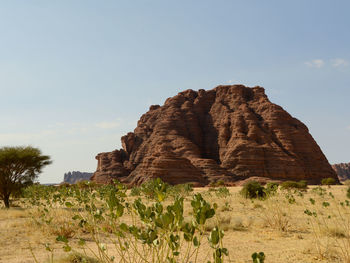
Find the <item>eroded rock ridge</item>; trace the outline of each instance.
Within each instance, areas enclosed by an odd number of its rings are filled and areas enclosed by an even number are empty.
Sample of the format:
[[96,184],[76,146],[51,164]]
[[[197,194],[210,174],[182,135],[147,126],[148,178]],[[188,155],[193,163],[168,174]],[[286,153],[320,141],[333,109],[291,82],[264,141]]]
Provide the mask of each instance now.
[[141,117],[135,130],[122,137],[122,149],[96,155],[99,164],[91,180],[101,183],[106,183],[115,178],[130,184],[139,184],[151,178],[160,177],[165,181],[174,184],[192,182],[198,185],[205,185],[214,181],[221,180],[230,183],[246,179],[250,177],[258,177],[282,180],[307,180],[311,183],[315,183],[326,177],[336,177],[335,173],[324,155],[304,124],[289,114],[281,107],[270,102],[265,93],[264,88],[260,87],[249,88],[242,85],[232,85],[228,86],[219,86],[209,91],[203,90],[196,91],[188,90],[181,92],[177,95],[166,100],[163,106],[152,105],[147,113]]
[[79,182],[79,181],[90,180],[91,176],[92,178],[93,173],[85,172],[76,171],[72,171],[64,174],[64,182],[67,183],[73,184]]
[[336,164],[332,165],[333,168],[336,172],[338,176],[339,180],[343,182],[343,181],[350,180],[350,163],[338,163],[340,164]]

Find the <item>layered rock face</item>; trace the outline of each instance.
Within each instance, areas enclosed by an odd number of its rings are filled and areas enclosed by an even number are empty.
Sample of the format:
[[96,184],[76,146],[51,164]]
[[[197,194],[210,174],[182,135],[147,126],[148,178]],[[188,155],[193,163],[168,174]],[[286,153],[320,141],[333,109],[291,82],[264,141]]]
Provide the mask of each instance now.
[[339,163],[341,164],[336,164],[332,165],[332,167],[335,171],[337,174],[340,181],[343,181],[350,180],[350,163]]
[[219,86],[209,91],[201,90],[197,91],[187,90],[173,97],[166,100],[163,106],[155,105],[151,106],[149,111],[141,117],[136,128],[133,133],[129,133],[121,138],[123,149],[97,154],[98,167],[92,178],[95,182],[105,183],[114,178],[130,184],[139,184],[151,178],[160,177],[165,181],[173,184],[191,182],[201,185],[205,185],[213,181],[222,180],[226,182],[235,182],[252,177],[259,177],[283,180],[307,180],[311,183],[317,183],[323,178],[329,177],[338,178],[321,150],[308,131],[305,125],[291,116],[279,106],[270,102],[265,93],[264,89],[260,87],[249,88],[241,85]]
[[80,181],[88,180],[92,177],[93,173],[84,172],[76,171],[72,171],[74,172],[69,172],[64,174],[64,182],[67,183],[73,184]]

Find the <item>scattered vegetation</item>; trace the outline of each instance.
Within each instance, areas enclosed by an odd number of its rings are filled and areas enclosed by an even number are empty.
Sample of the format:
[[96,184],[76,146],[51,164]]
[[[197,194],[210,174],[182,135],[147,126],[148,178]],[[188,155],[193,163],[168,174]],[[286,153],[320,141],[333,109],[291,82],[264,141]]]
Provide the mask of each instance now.
[[[44,262],[43,254],[48,253],[49,262],[169,262],[224,262],[247,261],[251,256],[251,262],[264,262],[266,254],[250,253],[266,248],[272,261],[277,260],[272,257],[277,255],[281,263],[284,259],[280,251],[271,250],[277,238],[285,244],[294,244],[295,238],[299,239],[301,252],[295,260],[305,262],[314,259],[330,262],[349,262],[350,240],[350,200],[344,198],[348,187],[338,186],[330,188],[322,186],[310,186],[308,193],[299,188],[282,188],[276,183],[269,183],[263,186],[256,182],[246,183],[239,194],[239,188],[218,187],[206,189],[195,189],[190,185],[170,185],[156,179],[129,190],[123,185],[117,182],[112,185],[96,185],[89,182],[73,185],[66,185],[57,187],[34,184],[22,189],[15,204],[18,208],[11,208],[6,214],[0,212],[0,223],[5,218],[11,218],[11,235],[5,235],[5,239],[17,242],[19,231],[26,231],[40,233],[45,237],[38,240],[32,251],[34,262]],[[244,243],[256,238],[256,244],[246,245],[250,250],[236,252],[237,241]],[[309,243],[311,248],[306,248]],[[290,257],[292,252],[287,252]]]
[[[228,250],[223,245],[224,232],[221,227],[222,221],[216,219],[214,225],[208,229],[207,220],[214,219],[218,205],[207,202],[200,193],[194,194],[191,200],[191,217],[185,221],[184,206],[184,199],[183,195],[193,191],[192,186],[188,185],[169,186],[158,178],[141,185],[137,194],[141,194],[147,197],[146,201],[137,196],[133,199],[128,199],[126,186],[116,182],[112,185],[106,185],[97,187],[88,183],[73,186],[53,188],[34,185],[26,189],[22,194],[29,199],[29,204],[36,208],[32,214],[32,219],[36,225],[56,236],[56,242],[61,243],[64,251],[68,252],[72,251],[71,238],[76,236],[78,232],[88,234],[90,239],[96,244],[97,253],[86,246],[86,239],[80,238],[79,245],[93,254],[93,259],[99,262],[113,262],[116,255],[110,255],[108,249],[102,236],[112,241],[120,262],[198,262],[198,255],[203,243],[207,243],[212,251],[212,262],[223,262],[224,258],[228,256]],[[53,251],[52,247],[48,245],[45,250]],[[173,201],[164,201],[172,196]],[[229,191],[221,189],[219,193]],[[68,213],[68,215],[61,215],[57,213]],[[135,190],[130,191],[135,195]],[[208,231],[208,236],[203,235]],[[64,207],[64,210],[57,208]]]
[[336,180],[333,178],[324,178],[321,180],[321,184],[324,185],[334,185],[336,184]]

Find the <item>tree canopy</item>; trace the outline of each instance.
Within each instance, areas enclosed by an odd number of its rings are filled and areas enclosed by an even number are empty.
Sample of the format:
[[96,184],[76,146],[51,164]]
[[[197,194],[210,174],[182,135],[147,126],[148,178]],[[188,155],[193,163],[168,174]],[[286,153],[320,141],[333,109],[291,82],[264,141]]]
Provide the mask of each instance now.
[[0,148],[0,198],[4,201],[5,207],[9,208],[9,201],[10,195],[19,190],[26,185],[33,183],[38,176],[44,166],[52,163],[49,156],[42,155],[40,149],[29,146],[20,146],[18,147],[6,147]]

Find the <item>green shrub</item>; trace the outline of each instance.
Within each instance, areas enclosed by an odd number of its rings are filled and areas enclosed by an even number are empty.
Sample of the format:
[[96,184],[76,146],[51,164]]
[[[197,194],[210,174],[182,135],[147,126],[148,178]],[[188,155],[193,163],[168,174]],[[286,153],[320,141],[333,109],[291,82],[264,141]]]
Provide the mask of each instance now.
[[264,263],[265,259],[265,254],[263,252],[259,252],[259,253],[256,252],[252,254],[253,263]]
[[265,191],[267,195],[272,195],[276,194],[277,190],[278,190],[279,184],[275,182],[268,182],[265,187]]
[[166,191],[167,193],[167,195],[174,197],[179,196],[186,197],[190,195],[193,191],[193,187],[192,184],[186,183],[188,184],[178,184],[173,186],[169,186]]
[[132,187],[130,191],[130,195],[133,196],[137,196],[141,195],[141,188],[136,186],[134,187]]
[[305,180],[300,180],[298,183],[299,188],[303,188],[306,189],[308,184],[307,185],[307,181]]
[[245,198],[263,198],[266,196],[265,189],[259,182],[255,181],[251,181],[245,184],[240,192]]
[[347,192],[347,197],[350,198],[350,187],[348,187]]
[[286,181],[282,183],[281,184],[281,188],[284,189],[306,189],[307,187],[307,181],[303,180],[302,180],[298,182],[294,181]]
[[221,187],[216,189],[215,188],[215,193],[217,197],[221,198],[225,198],[231,195],[228,188],[226,187]]
[[222,180],[216,180],[218,181],[211,182],[209,185],[209,187],[218,187],[226,185],[224,184],[226,183]]
[[130,196],[138,196],[142,195],[148,198],[153,199],[172,197],[174,198],[178,196],[186,197],[190,195],[191,192],[193,192],[193,188],[192,184],[186,183],[188,184],[180,184],[174,185],[174,186],[164,182],[159,178],[157,178],[147,181],[140,186],[131,188]]
[[321,184],[324,185],[334,185],[336,184],[336,180],[333,178],[324,178],[321,180]]
[[166,193],[171,186],[167,183],[163,182],[160,178],[154,178],[156,179],[152,179],[146,182],[141,185],[141,192],[147,197],[151,199],[154,199],[165,198],[166,194]]

